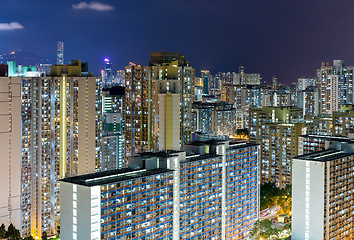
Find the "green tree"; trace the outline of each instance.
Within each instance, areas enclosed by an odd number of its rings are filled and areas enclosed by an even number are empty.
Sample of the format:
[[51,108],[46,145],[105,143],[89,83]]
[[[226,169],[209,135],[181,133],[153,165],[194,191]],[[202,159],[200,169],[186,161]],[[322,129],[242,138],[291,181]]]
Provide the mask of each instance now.
[[6,236],[9,240],[17,240],[21,239],[20,233],[19,230],[14,227],[12,223],[8,226],[8,228]]
[[47,240],[48,238],[46,231],[45,230],[42,234],[42,240]]
[[281,231],[276,228],[272,223],[271,221],[267,219],[262,219],[264,220],[257,220],[252,230],[251,229],[250,235],[251,239],[261,239],[261,238],[265,240],[278,239],[280,235]]
[[6,238],[6,236],[7,232],[4,224],[1,224],[0,229],[0,239]]

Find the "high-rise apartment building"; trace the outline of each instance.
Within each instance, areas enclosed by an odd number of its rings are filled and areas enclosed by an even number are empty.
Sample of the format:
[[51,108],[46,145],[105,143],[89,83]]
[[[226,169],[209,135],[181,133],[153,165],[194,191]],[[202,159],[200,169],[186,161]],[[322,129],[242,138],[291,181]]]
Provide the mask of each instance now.
[[86,175],[64,179],[61,183],[61,198],[65,200],[61,204],[61,239],[168,239],[247,239],[254,223],[259,217],[259,145],[244,143],[236,143],[232,144],[224,141],[209,141],[207,142],[196,142],[185,146],[185,151],[177,151],[173,150],[151,153],[146,153],[129,159],[129,168],[125,169]]
[[101,153],[101,78],[82,76],[82,72],[87,72],[86,65],[79,60],[70,65],[60,65],[52,67],[51,76],[45,77],[9,77],[1,79],[2,87],[9,99],[0,106],[4,115],[2,119],[3,123],[8,129],[3,129],[1,136],[3,149],[1,156],[1,163],[8,168],[2,168],[0,175],[3,182],[7,182],[6,189],[2,189],[1,204],[1,221],[5,223],[13,223],[21,232],[22,236],[40,237],[44,231],[50,236],[55,236],[59,222],[59,179],[70,176],[96,171],[100,168]]
[[64,42],[60,41],[58,41],[57,44],[57,65],[63,65],[64,63]]
[[102,92],[102,155],[101,170],[111,170],[125,167],[124,148],[124,133],[123,124],[124,120],[123,117],[125,93],[125,88],[120,86],[116,86],[109,88],[104,88]]
[[304,118],[305,122],[311,122],[313,123],[313,127],[311,131],[309,131],[309,133],[317,135],[332,135],[333,133],[333,120],[332,116],[324,115],[315,116],[305,115]]
[[316,78],[311,77],[309,78],[300,78],[298,79],[297,90],[300,91],[304,91],[306,88],[311,87],[316,87]]
[[336,136],[326,135],[320,135],[306,134],[308,135],[303,135],[299,136],[299,140],[298,155],[303,155],[308,154],[314,152],[322,151],[328,148],[330,143],[331,142],[335,141],[340,142],[345,142],[354,143],[354,141],[351,139],[347,137]]
[[341,111],[339,111],[333,112],[332,116],[333,120],[333,135],[340,136],[348,136],[354,129],[354,105],[342,105],[341,107]]
[[292,234],[291,239],[298,240],[316,240],[323,239],[327,240],[334,239],[354,239],[354,223],[353,186],[354,176],[353,172],[354,164],[354,143],[337,141],[329,143],[329,147],[324,150],[298,156],[293,159],[292,198]]
[[193,114],[197,115],[192,119],[195,119],[192,125],[195,125],[194,130],[196,132],[200,132],[209,134],[213,134],[217,136],[234,136],[236,133],[236,110],[232,104],[227,103],[223,102],[210,103],[194,102],[193,105]]
[[241,66],[239,68],[239,73],[234,74],[233,83],[239,85],[259,85],[260,83],[260,74],[256,73],[252,73],[248,74],[244,72],[244,68],[245,67]]
[[149,78],[149,67],[132,64],[125,68],[126,75],[125,76],[126,81],[125,108],[124,116],[125,122],[125,157],[133,156],[139,153],[153,150],[155,141],[152,134],[153,126],[152,126],[155,115],[155,110],[151,100],[154,93],[155,95],[153,84],[154,84]]
[[178,53],[160,52],[152,52],[151,57],[150,66],[137,66],[133,64],[126,68],[126,120],[125,134],[126,140],[126,157],[133,156],[138,153],[154,150],[173,149],[178,149],[185,144],[191,141],[192,129],[191,115],[192,109],[192,103],[194,100],[195,72],[186,59],[186,57]]
[[312,124],[303,121],[302,116],[302,109],[294,107],[265,107],[261,108],[250,108],[250,141],[261,144],[261,154],[262,158],[261,169],[261,177],[262,183],[269,182],[274,182],[279,187],[285,187],[286,185],[291,183],[291,159],[298,154],[298,136],[307,133],[308,129],[312,129]]
[[337,111],[340,109],[340,105],[347,104],[353,104],[353,75],[354,67],[345,66],[344,61],[340,60],[333,60],[333,66],[330,66],[328,62],[322,62],[321,68],[317,70],[317,86],[319,90],[320,106],[320,114],[331,114],[335,111]]
[[319,93],[317,88],[310,86],[312,87],[308,87],[304,90],[298,91],[297,102],[297,107],[301,108],[303,109],[303,113],[304,117],[306,115],[315,116],[319,115]]
[[250,126],[250,138],[252,141],[259,142],[261,139],[261,131],[263,122],[286,123],[296,122],[300,122],[303,118],[302,113],[302,109],[295,107],[262,107],[260,108],[250,108],[249,112]]
[[115,84],[118,84],[116,85],[120,86],[124,87],[125,85],[125,70],[118,70],[116,76]]

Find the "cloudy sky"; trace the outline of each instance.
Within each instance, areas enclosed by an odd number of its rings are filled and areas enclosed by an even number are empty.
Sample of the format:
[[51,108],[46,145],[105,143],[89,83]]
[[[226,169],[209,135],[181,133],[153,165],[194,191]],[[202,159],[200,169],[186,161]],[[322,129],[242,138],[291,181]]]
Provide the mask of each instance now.
[[321,61],[331,61],[335,59],[343,59],[350,65],[354,65],[354,0],[205,0],[113,0],[85,1],[63,0],[59,1],[37,0],[28,1],[12,0],[1,0],[0,17],[0,53],[5,53],[20,49],[30,50],[39,55],[49,57],[54,61],[57,41],[65,41],[65,59],[78,58],[89,62],[90,70],[98,73],[103,66],[103,59],[108,56],[116,69],[122,68],[131,61],[140,64],[148,64],[150,51],[177,51],[185,54],[197,70],[208,69],[214,73],[224,71],[237,71],[239,65],[245,66],[246,72],[258,72],[262,74],[263,79],[269,82],[274,73],[281,82],[295,82],[298,77],[315,75],[316,68],[320,66]]

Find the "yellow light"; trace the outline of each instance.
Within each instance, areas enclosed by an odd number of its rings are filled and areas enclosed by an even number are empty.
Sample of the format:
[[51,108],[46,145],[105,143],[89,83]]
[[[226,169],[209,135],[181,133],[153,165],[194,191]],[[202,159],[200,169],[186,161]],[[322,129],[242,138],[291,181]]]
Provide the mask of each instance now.
[[67,141],[67,116],[66,112],[67,104],[67,94],[66,96],[67,88],[67,83],[66,78],[64,75],[61,80],[60,89],[60,175],[60,179],[64,178],[66,173],[66,165]]

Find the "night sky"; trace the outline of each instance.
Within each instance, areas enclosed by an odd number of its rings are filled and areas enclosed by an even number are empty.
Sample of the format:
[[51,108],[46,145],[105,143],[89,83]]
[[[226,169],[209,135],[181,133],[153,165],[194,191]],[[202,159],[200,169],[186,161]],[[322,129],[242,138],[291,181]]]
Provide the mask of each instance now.
[[65,41],[65,62],[73,58],[88,61],[90,70],[97,74],[103,66],[103,58],[110,57],[115,70],[124,68],[131,61],[141,65],[148,64],[151,51],[176,51],[185,54],[197,71],[208,68],[212,73],[232,71],[237,71],[240,65],[245,66],[245,72],[260,72],[263,79],[269,82],[273,74],[277,75],[280,82],[289,83],[295,82],[300,76],[314,76],[322,61],[331,61],[335,59],[344,59],[348,65],[354,65],[354,0],[220,0],[216,1],[202,0],[107,0],[92,2],[65,0],[58,1],[46,0],[23,1],[18,0],[0,0],[0,54],[22,49],[32,51],[38,55],[48,57],[55,63],[56,41]]

